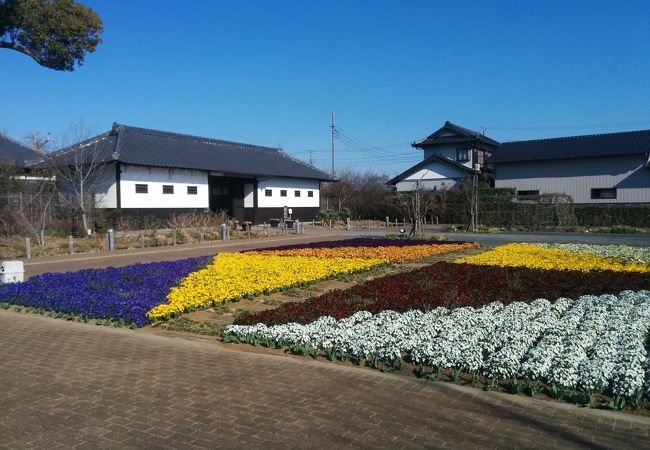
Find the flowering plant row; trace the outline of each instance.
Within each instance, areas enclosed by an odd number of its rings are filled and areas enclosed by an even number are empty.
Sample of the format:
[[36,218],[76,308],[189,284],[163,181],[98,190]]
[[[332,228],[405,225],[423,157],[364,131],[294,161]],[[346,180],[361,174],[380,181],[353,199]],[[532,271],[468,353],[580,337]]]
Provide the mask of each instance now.
[[538,298],[576,297],[586,294],[616,293],[628,289],[637,290],[650,288],[650,277],[646,273],[601,271],[591,272],[531,269],[523,267],[502,267],[440,262],[414,271],[374,279],[345,290],[335,290],[300,303],[287,303],[276,309],[242,317],[237,320],[237,324],[251,324],[262,322],[268,325],[292,322],[307,323],[322,316],[331,316],[337,319],[347,317],[359,311],[365,310],[375,313],[390,309],[402,312],[412,309],[429,310],[439,306],[451,307],[466,306],[478,307],[494,301],[499,301],[507,304],[516,301],[528,302]]
[[429,256],[456,251],[466,248],[474,247],[478,244],[471,243],[439,244],[429,244],[402,246],[363,246],[303,248],[279,250],[269,250],[246,252],[250,255],[252,254],[274,256],[307,256],[323,258],[334,258],[338,257],[349,258],[374,258],[387,260],[396,263],[400,263],[409,260],[417,259]]
[[388,367],[399,367],[398,362],[404,360],[420,366],[421,375],[432,377],[449,368],[456,377],[461,372],[471,373],[475,381],[481,374],[494,386],[501,380],[510,380],[514,389],[526,387],[534,394],[542,382],[560,398],[565,389],[579,390],[592,399],[594,394],[604,391],[615,396],[618,402],[625,400],[638,404],[644,397],[650,400],[650,367],[645,344],[650,332],[650,291],[625,291],[617,295],[583,296],[574,301],[563,297],[553,303],[540,298],[528,304],[517,302],[506,305],[494,302],[477,309],[466,307],[451,310],[440,307],[427,312],[412,310],[402,313],[386,311],[375,315],[364,310],[340,321],[326,315],[307,325],[292,323],[267,327],[262,323],[249,326],[234,325],[226,328],[223,335],[224,340],[302,349],[303,353],[319,354],[323,352],[331,359],[336,355],[378,367],[378,360]]
[[547,248],[553,248],[575,253],[585,253],[606,258],[617,258],[628,261],[633,261],[645,264],[650,264],[650,248],[644,247],[637,247],[625,245],[603,245],[581,244],[540,243],[536,243],[535,245]]
[[109,319],[141,326],[146,325],[149,321],[146,316],[147,311],[164,301],[169,289],[191,272],[204,265],[210,260],[209,256],[175,261],[139,264],[101,269],[91,269],[65,273],[48,273],[33,277],[23,283],[0,285],[0,301],[44,310],[76,315],[88,319]]
[[650,265],[631,261],[624,261],[620,259],[605,258],[586,253],[576,253],[556,248],[547,248],[530,244],[518,244],[514,243],[496,247],[483,253],[459,259],[455,262],[480,265],[518,267],[526,267],[538,269],[550,269],[580,271],[594,271],[641,272],[646,273],[650,272]]
[[421,240],[399,239],[377,238],[365,237],[367,238],[354,238],[331,241],[324,241],[309,243],[270,247],[246,251],[249,252],[256,252],[303,249],[322,249],[320,248],[333,249],[343,247],[406,247],[424,245],[468,244],[468,242],[462,241],[443,241]]
[[276,290],[331,277],[336,275],[366,270],[387,263],[386,259],[334,258],[324,259],[316,257],[292,256],[270,256],[247,253],[237,253],[233,254],[221,254],[215,257],[212,263],[202,269],[187,276],[178,287],[172,288],[167,296],[167,303],[156,306],[147,313],[147,318],[160,319],[181,313],[194,308],[204,307],[237,298]]

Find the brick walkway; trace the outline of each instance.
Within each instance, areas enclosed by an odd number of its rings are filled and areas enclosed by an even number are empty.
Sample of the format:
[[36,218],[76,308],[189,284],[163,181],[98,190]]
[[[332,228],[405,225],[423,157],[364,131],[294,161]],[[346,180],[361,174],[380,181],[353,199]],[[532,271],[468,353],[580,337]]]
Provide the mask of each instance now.
[[241,352],[209,340],[192,340],[159,336],[144,332],[95,326],[0,310],[0,448],[253,448],[260,447],[331,448],[354,447],[381,448],[449,447],[454,448],[648,448],[650,419],[593,410],[437,383],[429,383],[370,370],[309,360]]

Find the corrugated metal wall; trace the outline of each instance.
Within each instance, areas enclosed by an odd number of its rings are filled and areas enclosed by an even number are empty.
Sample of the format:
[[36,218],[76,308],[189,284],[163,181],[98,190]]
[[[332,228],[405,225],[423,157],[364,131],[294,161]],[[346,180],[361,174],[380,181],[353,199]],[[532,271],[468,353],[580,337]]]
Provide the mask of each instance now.
[[[533,191],[537,190],[541,193],[565,193],[571,196],[575,203],[650,203],[650,169],[645,168],[646,157],[642,154],[620,157],[609,157],[503,163],[496,164],[495,187],[510,187],[522,191]],[[591,189],[617,188],[617,199],[591,199]]]

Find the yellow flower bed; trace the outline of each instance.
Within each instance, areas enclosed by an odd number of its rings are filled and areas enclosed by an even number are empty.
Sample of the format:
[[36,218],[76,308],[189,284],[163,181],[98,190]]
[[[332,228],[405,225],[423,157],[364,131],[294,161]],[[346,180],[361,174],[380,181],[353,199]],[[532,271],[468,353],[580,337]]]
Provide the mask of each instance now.
[[546,269],[582,271],[607,270],[621,272],[650,272],[650,265],[633,262],[628,262],[615,258],[605,258],[583,253],[574,253],[558,249],[546,248],[534,245],[513,243],[497,247],[480,254],[459,259],[454,262],[459,263],[496,266],[524,267],[540,269]]
[[305,282],[312,282],[339,274],[355,272],[368,269],[389,262],[385,259],[373,258],[345,258],[341,257],[326,259],[317,257],[295,256],[271,256],[247,253],[236,253],[232,254],[220,254],[206,267],[187,276],[178,287],[172,288],[167,296],[168,303],[159,305],[148,312],[147,316],[155,320],[186,311],[189,308],[195,308],[244,296],[288,287]]
[[325,258],[369,258],[386,260],[396,263],[400,263],[409,260],[417,259],[433,255],[446,253],[462,249],[476,246],[478,244],[470,243],[464,243],[462,244],[430,244],[407,246],[351,247],[325,248],[303,248],[287,250],[269,250],[257,252],[248,252],[248,254],[252,254],[274,256],[303,256]]

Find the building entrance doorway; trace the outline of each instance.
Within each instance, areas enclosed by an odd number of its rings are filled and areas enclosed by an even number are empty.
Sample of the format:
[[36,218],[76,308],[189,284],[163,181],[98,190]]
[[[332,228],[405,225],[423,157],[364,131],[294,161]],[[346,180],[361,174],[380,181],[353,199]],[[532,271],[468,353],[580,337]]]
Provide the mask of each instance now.
[[218,176],[209,176],[210,202],[210,209],[212,212],[225,211],[228,216],[240,222],[245,221],[244,196],[244,185],[252,181],[248,179]]

